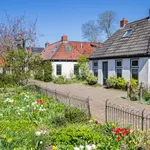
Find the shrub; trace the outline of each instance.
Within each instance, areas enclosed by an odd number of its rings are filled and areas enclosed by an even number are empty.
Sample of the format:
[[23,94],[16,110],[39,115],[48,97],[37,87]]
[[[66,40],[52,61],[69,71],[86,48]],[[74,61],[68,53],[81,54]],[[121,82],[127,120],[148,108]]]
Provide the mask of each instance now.
[[86,78],[87,83],[90,85],[95,85],[97,82],[97,77],[96,77],[91,73],[89,73]]
[[112,76],[106,80],[107,87],[110,88],[114,88],[115,86],[116,77],[114,76]]
[[64,116],[60,115],[59,115],[55,117],[50,120],[50,123],[57,127],[64,126],[68,125],[67,124],[67,120]]
[[82,122],[87,121],[88,118],[86,114],[82,111],[76,108],[67,108],[65,111],[65,118],[66,118],[68,122],[74,122],[72,123],[78,122]]
[[120,77],[116,79],[115,82],[115,88],[120,89],[125,89],[126,85],[126,82],[124,78],[122,77]]
[[143,94],[143,97],[145,101],[150,101],[150,93],[149,93],[145,90]]
[[130,95],[129,95],[131,100],[135,101],[139,99],[139,93],[138,89],[139,83],[138,85],[137,80],[133,79],[131,79],[130,82]]
[[64,84],[66,80],[64,76],[58,76],[60,77],[56,77],[53,82],[57,84]]

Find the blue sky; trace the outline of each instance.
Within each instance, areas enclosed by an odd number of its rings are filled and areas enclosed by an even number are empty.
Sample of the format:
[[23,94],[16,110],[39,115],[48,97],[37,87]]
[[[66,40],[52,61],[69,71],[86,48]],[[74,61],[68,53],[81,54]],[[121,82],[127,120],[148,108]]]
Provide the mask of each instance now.
[[29,21],[35,20],[36,16],[38,18],[37,27],[37,32],[45,36],[39,37],[39,42],[40,46],[44,46],[44,42],[48,41],[51,43],[59,41],[62,35],[67,35],[69,40],[74,41],[83,41],[81,28],[82,24],[90,20],[96,19],[99,13],[101,13],[107,10],[114,10],[117,14],[117,20],[116,27],[119,27],[119,21],[123,18],[128,18],[129,22],[143,18],[148,16],[148,9],[150,9],[150,0],[0,0],[0,19],[4,17],[6,12],[13,17],[23,15],[25,11],[26,20],[31,20]]

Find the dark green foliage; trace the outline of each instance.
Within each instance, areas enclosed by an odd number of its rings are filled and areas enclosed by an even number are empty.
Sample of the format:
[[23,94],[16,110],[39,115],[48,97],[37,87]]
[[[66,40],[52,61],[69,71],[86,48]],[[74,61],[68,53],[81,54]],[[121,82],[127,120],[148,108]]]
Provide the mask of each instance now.
[[76,108],[67,108],[65,111],[65,118],[66,118],[68,122],[74,123],[87,121],[88,119],[87,115],[82,111]]
[[60,76],[56,78],[55,78],[53,82],[57,84],[65,84],[66,82],[66,80],[64,76]]
[[93,85],[97,84],[97,77],[96,77],[91,73],[89,73],[86,78],[86,80],[89,85]]
[[55,117],[50,120],[50,123],[55,126],[57,127],[66,126],[67,124],[67,120],[64,116],[60,115],[59,115]]
[[150,93],[148,93],[145,89],[143,96],[143,98],[146,102],[150,101]]
[[52,66],[51,61],[46,61],[44,64],[44,80],[45,82],[49,82],[52,81]]
[[5,62],[4,73],[2,75],[4,80],[4,84],[9,84],[18,86],[23,85],[26,83],[29,78],[31,74],[31,72],[34,72],[40,63],[41,64],[42,59],[41,58],[39,55],[36,55],[30,52],[28,52],[23,49],[20,49],[16,50],[10,50],[5,56]]

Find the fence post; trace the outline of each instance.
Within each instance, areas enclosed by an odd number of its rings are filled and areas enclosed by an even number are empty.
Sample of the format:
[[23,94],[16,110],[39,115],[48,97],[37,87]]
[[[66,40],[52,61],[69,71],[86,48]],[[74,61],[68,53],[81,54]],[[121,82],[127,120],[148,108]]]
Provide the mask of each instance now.
[[144,130],[144,113],[145,109],[142,110],[141,123],[141,129]]
[[107,124],[107,108],[108,98],[105,103],[105,121]]
[[70,92],[68,92],[67,97],[69,106],[70,108],[70,95],[69,97]]
[[127,98],[129,98],[130,90],[130,84],[131,83],[127,82]]
[[91,115],[90,106],[90,97],[88,97],[87,100],[87,105],[88,111],[89,121],[91,119]]
[[139,97],[140,101],[141,101],[143,97],[143,92],[144,84],[145,83],[141,82],[140,87],[140,99]]
[[58,89],[55,89],[55,93],[54,97],[55,95],[55,100],[57,100],[57,91],[56,90]]

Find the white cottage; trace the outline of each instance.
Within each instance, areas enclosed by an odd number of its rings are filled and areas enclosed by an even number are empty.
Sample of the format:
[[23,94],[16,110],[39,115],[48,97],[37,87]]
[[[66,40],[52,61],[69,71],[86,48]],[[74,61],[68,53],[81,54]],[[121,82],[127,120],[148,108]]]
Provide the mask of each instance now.
[[67,78],[69,78],[71,74],[76,74],[76,73],[78,70],[77,65],[77,61],[81,55],[86,55],[88,58],[93,52],[95,47],[97,47],[101,45],[100,43],[87,42],[69,41],[67,36],[62,36],[60,41],[51,44],[47,43],[46,42],[45,48],[41,53],[41,55],[44,61],[49,60],[51,60],[53,69],[53,75],[57,77],[62,75],[66,77]]
[[106,85],[106,81],[110,76],[123,77],[127,81],[128,81],[132,78],[136,79],[140,82],[144,82],[146,88],[150,87],[150,17],[148,17],[143,19],[128,23],[128,20],[124,19],[120,21],[120,29],[115,32],[107,41],[105,41],[102,47],[96,49],[94,53],[89,57],[90,61],[90,71],[94,73],[94,74],[98,76],[98,83],[102,85]]

